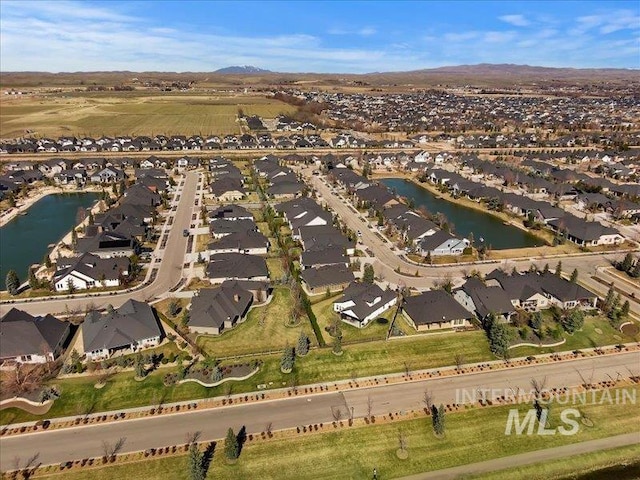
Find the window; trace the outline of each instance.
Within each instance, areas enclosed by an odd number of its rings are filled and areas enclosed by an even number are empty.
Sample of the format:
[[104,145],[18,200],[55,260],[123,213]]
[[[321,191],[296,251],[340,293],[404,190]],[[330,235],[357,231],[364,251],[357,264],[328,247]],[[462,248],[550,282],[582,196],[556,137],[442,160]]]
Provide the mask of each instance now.
[[457,320],[453,320],[452,324],[454,325],[452,326],[463,326],[464,324],[464,319],[455,319]]

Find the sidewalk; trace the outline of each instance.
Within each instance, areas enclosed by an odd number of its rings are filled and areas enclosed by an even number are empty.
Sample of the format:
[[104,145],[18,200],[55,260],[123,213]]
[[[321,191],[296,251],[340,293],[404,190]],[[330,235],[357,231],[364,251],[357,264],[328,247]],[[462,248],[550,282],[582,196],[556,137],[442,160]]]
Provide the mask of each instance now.
[[[450,468],[403,477],[399,480],[453,480],[465,476],[493,472],[520,466],[549,461],[571,456],[631,445],[640,444],[640,431],[626,434],[557,447],[489,460]],[[380,478],[385,478],[383,473]]]

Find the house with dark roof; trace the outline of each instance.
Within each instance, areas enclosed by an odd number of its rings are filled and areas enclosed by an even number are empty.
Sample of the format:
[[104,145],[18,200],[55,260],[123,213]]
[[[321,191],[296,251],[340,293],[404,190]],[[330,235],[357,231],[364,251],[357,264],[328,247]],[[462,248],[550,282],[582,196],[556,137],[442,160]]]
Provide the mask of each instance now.
[[322,266],[307,268],[300,273],[300,277],[307,290],[312,295],[324,293],[328,290],[333,291],[342,290],[355,280],[353,273],[347,265],[343,264],[327,264]]
[[56,291],[71,291],[105,287],[116,287],[121,285],[121,280],[127,275],[130,267],[130,263],[129,259],[125,257],[109,258],[102,258],[98,256],[87,253],[77,257],[60,258],[57,263],[57,269],[53,276],[52,282]]
[[219,202],[229,202],[244,199],[247,193],[242,183],[241,179],[226,176],[222,176],[212,182],[209,187],[214,199]]
[[253,215],[245,208],[238,205],[233,204],[231,205],[224,205],[217,208],[209,212],[208,215],[209,221],[211,222],[218,219],[224,219],[232,221],[241,220],[253,220]]
[[475,277],[471,277],[459,288],[455,290],[453,296],[466,310],[475,314],[480,321],[484,322],[492,313],[499,320],[508,322],[516,311],[510,299],[506,293],[501,287],[496,285],[492,286],[485,285],[482,280]]
[[237,281],[226,281],[216,288],[200,289],[191,301],[189,312],[189,327],[190,331],[201,334],[219,335],[224,331],[231,329],[238,323],[243,322],[253,302],[253,294],[239,285]]
[[253,220],[254,219],[247,219],[231,220],[223,218],[214,218],[210,220],[209,231],[213,238],[218,239],[231,234],[258,230],[257,226]]
[[344,250],[347,255],[353,255],[355,251],[355,242],[345,237],[337,228],[332,225],[321,225],[319,226],[308,226],[299,228],[301,243],[305,251],[320,250],[324,250],[330,248],[340,248]]
[[312,199],[308,197],[302,197],[278,204],[274,207],[276,211],[282,215],[289,225],[294,239],[299,239],[299,229],[302,227],[326,225],[330,225],[333,219],[331,213],[326,211]]
[[447,292],[443,290],[433,290],[424,292],[416,296],[409,297],[405,299],[402,305],[402,313],[407,320],[416,330],[421,331],[455,328],[462,328],[470,326],[470,322],[475,316],[467,310],[459,303]]
[[569,214],[565,215],[567,216],[549,221],[548,224],[553,230],[563,235],[569,240],[581,246],[616,245],[620,244],[624,242],[624,238],[616,229],[602,225],[598,222],[590,222]]
[[206,258],[219,253],[227,253],[234,252],[255,255],[265,255],[268,253],[270,244],[268,239],[264,235],[258,231],[253,229],[249,230],[231,233],[220,238],[213,242],[208,244],[205,252],[203,252]]
[[329,265],[341,265],[348,266],[349,262],[349,258],[346,254],[344,248],[340,246],[328,246],[330,247],[319,248],[311,250],[305,250],[301,253],[300,260],[300,268],[303,270],[313,267],[317,267]]
[[431,235],[429,235],[422,237],[418,244],[418,250],[420,254],[433,256],[452,255],[462,255],[465,249],[470,246],[470,241],[466,239],[460,239],[449,233],[442,230],[439,230]]
[[[136,241],[129,236],[115,232],[97,232],[87,229],[86,232],[88,236],[78,239],[75,250],[79,253],[90,253],[102,258],[123,257],[129,257],[138,251],[138,245]],[[96,233],[93,235],[88,235],[91,233]]]
[[89,360],[96,360],[110,357],[114,352],[135,353],[143,349],[158,346],[163,335],[162,329],[152,308],[147,303],[129,300],[113,311],[102,314],[97,311],[92,311],[87,314],[81,327],[84,352]]
[[55,360],[61,354],[70,334],[70,323],[58,319],[50,314],[35,317],[26,312],[12,308],[0,318],[0,365],[6,362],[25,363],[44,363]]
[[342,297],[333,303],[333,308],[335,312],[340,314],[341,320],[358,328],[366,327],[372,320],[381,315],[397,303],[397,294],[392,291],[383,291],[377,284],[368,284],[357,282],[352,282],[344,291]]
[[210,256],[206,271],[206,275],[212,283],[221,283],[226,280],[233,279],[239,279],[263,281],[268,281],[269,277],[268,269],[265,259],[259,256],[240,253],[218,253]]

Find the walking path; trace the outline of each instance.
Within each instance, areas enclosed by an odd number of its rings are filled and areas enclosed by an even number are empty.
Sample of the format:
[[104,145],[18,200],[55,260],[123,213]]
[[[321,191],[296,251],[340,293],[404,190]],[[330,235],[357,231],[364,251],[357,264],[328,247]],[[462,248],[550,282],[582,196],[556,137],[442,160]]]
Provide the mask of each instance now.
[[403,477],[399,480],[453,480],[465,476],[493,472],[510,468],[554,460],[566,457],[626,446],[640,444],[640,431],[631,433],[552,448],[524,453],[445,469]]

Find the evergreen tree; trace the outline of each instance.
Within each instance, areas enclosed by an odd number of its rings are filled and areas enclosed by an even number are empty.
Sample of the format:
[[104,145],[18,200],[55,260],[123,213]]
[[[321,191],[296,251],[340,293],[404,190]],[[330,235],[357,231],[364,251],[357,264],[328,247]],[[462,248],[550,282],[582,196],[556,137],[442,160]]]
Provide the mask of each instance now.
[[619,267],[618,269],[625,272],[629,272],[633,266],[633,257],[631,253],[627,253],[622,262],[619,263]]
[[491,352],[501,358],[506,358],[508,351],[510,338],[509,331],[505,325],[496,321],[494,321],[490,327],[488,334]]
[[610,287],[605,298],[602,303],[601,308],[602,312],[606,315],[608,315],[612,308],[614,302],[615,294],[613,287]]
[[560,277],[561,277],[562,271],[562,263],[563,262],[559,261],[555,269],[555,276]]
[[95,221],[93,214],[91,210],[89,210],[88,223],[88,225],[94,225]]
[[372,284],[373,284],[375,277],[375,273],[372,265],[370,264],[366,264],[364,268],[363,277],[362,279],[363,283]]
[[543,272],[541,273],[545,274],[549,272],[549,265],[550,264],[546,263],[543,269]]
[[298,339],[297,345],[296,352],[299,356],[304,356],[308,353],[309,349],[309,338],[304,332],[300,332]]
[[572,273],[571,277],[570,279],[571,283],[577,283],[578,277],[578,271],[576,267]]
[[290,372],[294,365],[295,359],[294,348],[287,345],[284,350],[281,359],[280,367],[283,372]]
[[50,258],[48,254],[44,256],[44,264],[47,269],[49,269],[52,267],[52,263]]
[[135,359],[134,367],[136,376],[138,378],[142,378],[146,376],[146,370],[144,364],[144,362],[141,355],[137,355]]
[[204,453],[199,450],[197,443],[193,442],[189,448],[188,464],[189,472],[189,480],[205,480],[206,476],[206,465],[204,457]]
[[35,289],[39,288],[40,284],[35,274],[35,273],[34,269],[30,268],[29,271],[28,282],[31,289]]
[[628,300],[625,300],[620,310],[620,317],[625,318],[629,316],[630,306],[630,304]]
[[124,179],[120,181],[119,186],[118,192],[120,196],[124,195],[126,188],[126,184],[124,180]]
[[211,372],[211,380],[215,383],[220,382],[223,378],[223,373],[221,369],[218,365],[214,365]]
[[239,455],[239,447],[237,438],[232,428],[229,428],[227,434],[225,441],[225,455],[228,460],[236,460]]
[[336,336],[335,337],[332,350],[335,354],[339,354],[342,352],[342,348],[341,344],[342,340],[342,336],[340,331],[338,331]]
[[10,295],[17,295],[20,285],[20,281],[16,271],[12,269],[7,272],[5,279],[5,284],[6,288]]
[[568,314],[564,316],[561,323],[563,328],[566,332],[571,334],[578,330],[582,328],[584,324],[584,314],[581,310],[577,309],[572,309]]
[[78,239],[76,230],[75,229],[72,229],[71,239],[72,243],[72,246],[75,251],[75,247],[76,249]]
[[636,261],[634,266],[630,269],[629,274],[631,277],[636,278],[640,278],[640,259],[639,257]]
[[533,330],[539,335],[537,336],[542,336],[542,316],[541,312],[537,311],[531,315],[530,320],[530,325]]
[[433,404],[431,408],[432,420],[432,424],[434,432],[437,436],[443,436],[445,429],[444,416],[445,412],[444,407],[441,403],[440,407],[437,407]]

